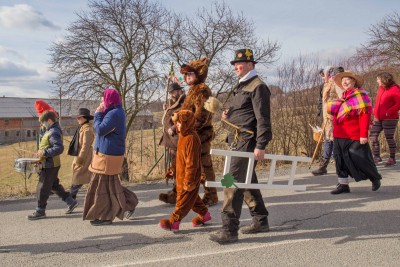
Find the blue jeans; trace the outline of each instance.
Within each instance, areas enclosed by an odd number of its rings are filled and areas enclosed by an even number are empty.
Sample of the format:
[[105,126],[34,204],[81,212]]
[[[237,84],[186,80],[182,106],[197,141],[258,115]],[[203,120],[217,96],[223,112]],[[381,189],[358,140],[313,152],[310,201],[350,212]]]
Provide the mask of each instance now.
[[333,141],[328,140],[324,140],[324,145],[323,158],[328,159],[330,159],[332,155],[333,151]]

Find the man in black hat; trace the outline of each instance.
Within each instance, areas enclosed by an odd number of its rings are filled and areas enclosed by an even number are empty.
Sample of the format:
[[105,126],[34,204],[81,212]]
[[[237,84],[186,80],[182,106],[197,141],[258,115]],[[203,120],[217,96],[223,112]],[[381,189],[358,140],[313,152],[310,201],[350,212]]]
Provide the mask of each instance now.
[[[89,166],[91,162],[92,158],[93,149],[94,133],[93,127],[90,123],[90,120],[93,120],[93,116],[90,113],[89,109],[85,108],[79,108],[78,114],[71,117],[76,118],[79,125],[73,137],[68,150],[68,155],[75,156],[72,165],[72,181],[70,191],[71,196],[75,199],[79,190],[84,184],[88,184],[90,182],[92,174],[89,170]],[[72,213],[76,206],[74,207],[70,207],[65,213],[67,214]]]
[[[222,119],[234,125],[237,130],[229,135],[227,139],[231,149],[235,151],[253,152],[255,160],[252,179],[252,183],[258,182],[256,174],[254,170],[256,166],[257,161],[264,159],[265,149],[268,143],[272,138],[270,114],[270,90],[266,85],[258,76],[254,68],[256,63],[251,49],[241,49],[235,51],[235,58],[231,63],[234,67],[234,71],[239,79],[239,83],[234,89],[234,96],[230,108],[222,113]],[[268,212],[263,201],[263,198],[259,189],[224,188],[224,202],[221,214],[222,218],[222,229],[214,234],[210,235],[210,240],[220,243],[236,242],[238,239],[239,222],[243,201],[244,200],[249,207],[252,218],[251,224],[241,228],[241,234],[249,234],[269,231],[268,217]],[[245,182],[249,158],[235,157],[231,158],[230,172],[234,177],[236,182],[241,183]]]
[[[178,135],[173,121],[172,120],[172,115],[180,110],[186,96],[183,90],[183,87],[174,82],[169,85],[168,89],[169,97],[169,105],[164,105],[164,114],[162,119],[163,129],[163,134],[159,143],[159,144],[168,148],[169,152],[169,160],[171,163],[172,170],[174,168],[177,148],[178,139]],[[176,204],[176,193],[175,182],[173,185],[173,189],[166,193],[161,193],[159,196],[159,200],[166,203],[172,204]],[[169,177],[168,175],[169,171],[167,170],[166,176]]]

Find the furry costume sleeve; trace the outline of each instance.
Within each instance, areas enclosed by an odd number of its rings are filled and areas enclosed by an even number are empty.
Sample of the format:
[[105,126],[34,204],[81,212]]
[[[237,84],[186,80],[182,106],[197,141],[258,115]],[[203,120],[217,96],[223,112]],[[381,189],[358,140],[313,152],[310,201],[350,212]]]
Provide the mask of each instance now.
[[204,104],[211,95],[211,91],[209,87],[203,83],[199,83],[201,84],[194,85],[189,89],[189,93],[186,98],[184,103],[182,109],[186,109],[190,110],[194,112],[196,122],[195,126],[197,130],[202,129],[209,121],[212,114],[204,108]]

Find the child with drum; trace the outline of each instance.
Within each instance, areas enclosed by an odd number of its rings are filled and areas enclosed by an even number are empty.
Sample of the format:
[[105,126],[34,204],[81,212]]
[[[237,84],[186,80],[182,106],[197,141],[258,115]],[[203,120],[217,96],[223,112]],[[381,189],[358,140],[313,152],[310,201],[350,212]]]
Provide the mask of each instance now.
[[64,190],[63,186],[59,183],[58,174],[60,167],[60,155],[63,152],[64,148],[62,140],[62,131],[59,124],[56,120],[56,113],[50,110],[48,110],[43,112],[39,119],[40,121],[47,129],[40,141],[39,148],[36,155],[41,159],[42,168],[39,174],[39,179],[36,190],[37,200],[37,207],[33,214],[28,216],[28,220],[34,220],[46,218],[46,214],[45,212],[49,196],[51,191],[55,192],[68,206],[68,210],[72,210],[78,205],[77,201],[73,199],[69,193]]

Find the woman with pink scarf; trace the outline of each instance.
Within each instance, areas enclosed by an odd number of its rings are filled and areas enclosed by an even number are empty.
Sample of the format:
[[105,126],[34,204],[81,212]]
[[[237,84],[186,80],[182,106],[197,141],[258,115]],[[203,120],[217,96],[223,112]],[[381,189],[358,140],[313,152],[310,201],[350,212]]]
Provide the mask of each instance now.
[[125,152],[126,120],[125,113],[121,104],[121,97],[117,90],[108,87],[104,92],[103,100],[95,111],[93,124],[96,137],[95,141],[93,157],[89,169],[93,174],[85,199],[83,215],[83,220],[89,220],[93,226],[108,225],[117,217],[122,220],[125,214],[127,219],[132,215],[138,202],[136,195],[126,188],[122,186],[119,176],[121,172]]

